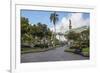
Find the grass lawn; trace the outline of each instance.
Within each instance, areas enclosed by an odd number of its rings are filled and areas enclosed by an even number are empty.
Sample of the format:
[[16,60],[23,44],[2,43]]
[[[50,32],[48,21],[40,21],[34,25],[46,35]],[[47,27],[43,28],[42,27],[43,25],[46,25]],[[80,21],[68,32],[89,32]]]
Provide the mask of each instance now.
[[[89,48],[83,48],[81,53],[79,54],[86,57],[89,57],[89,50],[90,52]],[[72,49],[68,48],[63,51],[65,52],[70,52],[75,53],[75,49]]]
[[53,48],[21,48],[21,54],[30,53],[44,52],[49,50],[53,50]]
[[85,56],[89,56],[90,49],[88,48],[83,48],[82,50],[82,54]]

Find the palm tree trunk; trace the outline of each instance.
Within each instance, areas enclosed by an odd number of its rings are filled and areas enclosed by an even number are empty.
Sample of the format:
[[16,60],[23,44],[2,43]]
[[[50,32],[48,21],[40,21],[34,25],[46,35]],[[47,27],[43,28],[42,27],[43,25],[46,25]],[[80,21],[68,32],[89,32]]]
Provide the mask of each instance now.
[[56,46],[56,25],[54,23],[54,46]]

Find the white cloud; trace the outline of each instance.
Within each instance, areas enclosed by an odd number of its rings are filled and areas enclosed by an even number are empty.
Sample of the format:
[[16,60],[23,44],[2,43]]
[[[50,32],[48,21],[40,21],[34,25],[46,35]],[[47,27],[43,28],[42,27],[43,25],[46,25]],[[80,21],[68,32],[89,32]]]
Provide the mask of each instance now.
[[[59,21],[56,25],[56,32],[60,32],[64,33],[66,30],[67,28],[68,30],[68,25],[69,23],[66,17],[64,17],[60,20],[62,21]],[[54,31],[54,27],[53,25],[50,29],[53,31]]]
[[[89,25],[89,19],[85,19],[85,21],[82,16],[82,13],[72,13],[72,15],[71,15],[67,18],[68,17],[63,17],[56,25],[56,32],[60,32],[64,33],[65,31],[69,30],[69,19],[71,19],[72,28],[75,28],[87,25]],[[54,27],[52,26],[51,30],[55,31],[54,30]]]
[[88,19],[84,20],[82,16],[82,13],[73,13],[71,17],[68,19],[71,19],[72,23],[72,28],[75,28],[87,25],[89,25],[89,20]]
[[[83,13],[73,13],[68,17],[66,17],[66,16],[61,19],[56,25],[56,32],[58,32],[65,33],[68,29],[69,31],[69,19],[71,19],[71,22],[72,28],[75,28],[87,25],[89,25],[89,19],[83,19],[82,14]],[[53,26],[50,28],[53,32],[54,31],[54,27]],[[64,36],[63,38],[62,36],[62,40],[65,40]],[[57,38],[58,38],[58,37],[57,36]]]

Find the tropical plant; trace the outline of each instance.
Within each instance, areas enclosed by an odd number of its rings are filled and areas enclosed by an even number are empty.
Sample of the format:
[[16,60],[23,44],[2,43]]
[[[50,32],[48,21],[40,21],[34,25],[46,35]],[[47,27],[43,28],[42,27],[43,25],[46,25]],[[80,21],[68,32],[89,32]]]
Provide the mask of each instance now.
[[59,18],[58,17],[59,15],[55,12],[53,13],[51,13],[50,18],[50,22],[53,23],[54,27],[54,39],[56,39],[56,23],[58,22]]

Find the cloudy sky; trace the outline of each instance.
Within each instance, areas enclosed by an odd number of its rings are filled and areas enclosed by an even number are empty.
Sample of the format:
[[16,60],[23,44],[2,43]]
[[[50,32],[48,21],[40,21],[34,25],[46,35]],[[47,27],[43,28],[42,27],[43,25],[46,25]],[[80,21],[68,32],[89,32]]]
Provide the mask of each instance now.
[[[72,28],[75,28],[87,25],[89,25],[90,15],[89,13],[83,13],[71,12],[67,12],[57,11],[59,12],[55,12],[60,16],[58,16],[59,20],[56,24],[56,32],[60,32],[64,33],[65,31],[69,30],[69,26],[68,28],[69,24],[69,19],[71,19]],[[21,16],[25,17],[29,19],[29,23],[32,24],[38,24],[36,23],[40,22],[47,25],[53,32],[54,30],[53,25],[54,24],[50,23],[50,14],[54,12],[50,11],[41,11],[27,10],[21,10]]]

